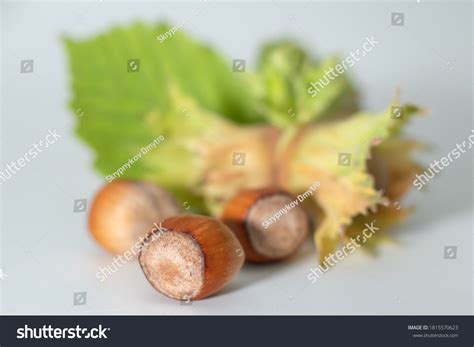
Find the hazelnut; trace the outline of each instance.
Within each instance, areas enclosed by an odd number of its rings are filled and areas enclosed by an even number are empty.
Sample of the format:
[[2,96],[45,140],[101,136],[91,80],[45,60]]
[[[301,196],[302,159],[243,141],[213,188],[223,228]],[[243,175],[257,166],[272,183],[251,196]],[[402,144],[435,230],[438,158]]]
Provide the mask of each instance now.
[[105,185],[98,193],[93,201],[89,217],[89,229],[96,241],[107,250],[114,254],[121,254],[130,249],[148,233],[154,222],[159,222],[171,216],[181,213],[181,209],[171,194],[162,188],[152,183],[127,180],[116,180]]
[[183,215],[170,218],[164,221],[159,229],[152,229],[143,242],[141,251],[139,255],[139,262],[146,277],[152,286],[161,293],[171,298],[178,299],[202,299],[216,292],[226,285],[236,274],[240,269],[244,261],[244,256],[241,245],[233,233],[221,222],[213,218],[194,215]]
[[[277,188],[267,188],[263,189],[246,190],[241,192],[225,204],[222,221],[232,229],[244,248],[247,262],[266,262],[284,259],[296,252],[309,232],[310,226],[309,216],[296,198],[289,193]],[[283,208],[286,212],[278,213]]]

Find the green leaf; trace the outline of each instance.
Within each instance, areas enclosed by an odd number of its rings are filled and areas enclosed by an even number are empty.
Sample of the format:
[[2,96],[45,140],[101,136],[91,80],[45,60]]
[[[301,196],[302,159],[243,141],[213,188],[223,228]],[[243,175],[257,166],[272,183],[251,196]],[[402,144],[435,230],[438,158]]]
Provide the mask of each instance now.
[[[77,134],[96,151],[95,165],[100,172],[107,175],[115,171],[144,146],[160,135],[166,135],[167,128],[158,129],[149,128],[144,120],[149,112],[167,113],[170,108],[169,92],[172,85],[186,94],[191,96],[204,108],[218,114],[222,117],[238,123],[251,123],[260,122],[264,120],[256,111],[255,102],[244,79],[238,73],[232,73],[230,63],[208,47],[195,41],[179,30],[162,42],[157,37],[169,30],[170,26],[165,24],[153,25],[135,23],[127,27],[116,27],[95,37],[86,39],[64,38],[70,63],[72,92],[71,108],[83,116],[78,117]],[[143,161],[139,160],[126,171],[126,177],[139,178],[144,176],[148,169]],[[184,105],[176,115],[173,121],[177,126],[186,116]],[[139,60],[139,71],[128,71],[130,59]],[[202,122],[201,127],[207,126]]]

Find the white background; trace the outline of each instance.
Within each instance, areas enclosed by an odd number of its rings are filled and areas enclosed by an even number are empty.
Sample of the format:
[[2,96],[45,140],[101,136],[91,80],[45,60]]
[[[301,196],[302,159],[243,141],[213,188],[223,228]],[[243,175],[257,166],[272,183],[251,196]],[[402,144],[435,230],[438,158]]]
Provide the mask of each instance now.
[[[233,282],[216,296],[186,306],[157,294],[147,282],[135,261],[123,267],[102,284],[94,277],[98,267],[109,265],[113,258],[100,249],[88,234],[85,213],[73,213],[73,199],[91,198],[103,182],[92,168],[92,152],[74,136],[74,116],[67,106],[70,99],[68,65],[60,37],[65,34],[75,37],[87,37],[106,30],[113,24],[126,24],[138,19],[150,22],[166,19],[173,23],[186,22],[185,29],[218,49],[229,58],[247,59],[247,68],[252,68],[259,47],[268,40],[283,37],[295,38],[320,57],[338,52],[342,57],[359,48],[368,35],[381,43],[349,71],[361,90],[365,109],[376,112],[384,109],[399,86],[403,101],[415,102],[432,110],[430,117],[417,119],[409,127],[410,134],[432,145],[432,151],[419,156],[423,163],[442,157],[472,133],[472,4],[415,2],[391,3],[248,3],[232,4],[114,3],[93,1],[89,3],[57,3],[7,2],[2,5],[2,121],[1,125],[2,171],[7,163],[18,158],[51,129],[56,129],[62,138],[0,187],[2,208],[0,268],[9,276],[0,281],[2,314],[473,314],[472,217],[472,152],[466,154],[447,168],[420,192],[414,191],[404,204],[416,203],[417,211],[407,223],[397,228],[393,234],[398,244],[384,246],[376,259],[359,252],[349,257],[326,274],[314,285],[307,280],[308,269],[316,265],[316,255],[311,242],[291,261],[267,266],[246,266]],[[405,27],[390,26],[391,12],[405,12]],[[87,305],[73,307],[73,292],[87,291]],[[22,59],[34,59],[34,74],[19,74]],[[446,245],[458,246],[457,260],[445,260],[442,255]],[[192,10],[198,8],[201,14],[193,17]]]

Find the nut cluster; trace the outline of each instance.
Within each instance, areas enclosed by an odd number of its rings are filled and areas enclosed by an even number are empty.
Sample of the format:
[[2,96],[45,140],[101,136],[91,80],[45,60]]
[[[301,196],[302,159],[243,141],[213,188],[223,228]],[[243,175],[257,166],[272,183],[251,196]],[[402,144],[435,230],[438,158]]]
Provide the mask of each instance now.
[[[275,188],[270,188],[242,191],[225,205],[222,221],[206,216],[182,214],[182,210],[172,195],[162,188],[152,183],[126,180],[120,180],[108,184],[101,189],[93,202],[89,220],[89,227],[93,236],[99,244],[112,253],[123,253],[140,240],[142,245],[138,260],[145,276],[151,285],[159,292],[173,299],[202,299],[217,292],[233,279],[240,270],[245,260],[258,263],[282,260],[295,253],[306,237],[310,227],[308,216],[302,207],[298,206],[290,211],[284,218],[271,225],[265,222],[273,213],[295,199],[288,192]],[[161,224],[159,229],[151,226]]]

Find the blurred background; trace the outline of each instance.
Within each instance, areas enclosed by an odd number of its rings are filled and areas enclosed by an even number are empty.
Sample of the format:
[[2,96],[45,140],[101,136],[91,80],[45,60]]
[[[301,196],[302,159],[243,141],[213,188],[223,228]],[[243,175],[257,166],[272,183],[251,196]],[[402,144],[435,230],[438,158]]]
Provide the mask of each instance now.
[[[54,3],[2,2],[1,49],[1,168],[21,156],[53,128],[63,137],[1,186],[1,235],[0,282],[2,314],[354,314],[473,314],[473,155],[470,151],[454,162],[420,191],[414,191],[402,204],[417,205],[416,214],[392,233],[397,243],[383,246],[378,257],[370,257],[360,252],[350,256],[312,285],[307,279],[309,268],[317,266],[313,245],[309,242],[298,255],[287,262],[259,268],[247,266],[227,288],[209,299],[186,305],[157,294],[146,281],[135,261],[125,265],[104,282],[99,282],[95,276],[98,269],[111,263],[112,257],[96,245],[87,231],[87,208],[94,194],[105,180],[92,169],[92,152],[74,136],[75,116],[67,106],[71,98],[69,70],[61,35],[83,38],[105,31],[113,25],[126,25],[138,19],[150,23],[165,20],[172,24],[185,23],[183,29],[197,39],[206,42],[228,57],[230,69],[233,59],[246,59],[247,69],[253,69],[261,43],[284,37],[294,38],[315,55],[321,57],[336,53],[343,57],[359,47],[366,37],[373,36],[380,44],[348,71],[362,94],[363,109],[378,113],[389,103],[396,89],[400,88],[402,101],[417,103],[431,110],[429,117],[415,119],[408,128],[409,134],[431,145],[431,151],[420,155],[419,160],[426,164],[445,155],[470,136],[473,128],[472,87],[473,53],[472,2],[335,2],[248,2],[236,3],[114,2],[102,1]],[[21,60],[33,60],[31,73],[20,73]],[[404,14],[404,25],[392,25],[392,12]],[[445,247],[456,250],[454,259],[445,258]],[[85,199],[83,208],[77,208],[77,199]]]

